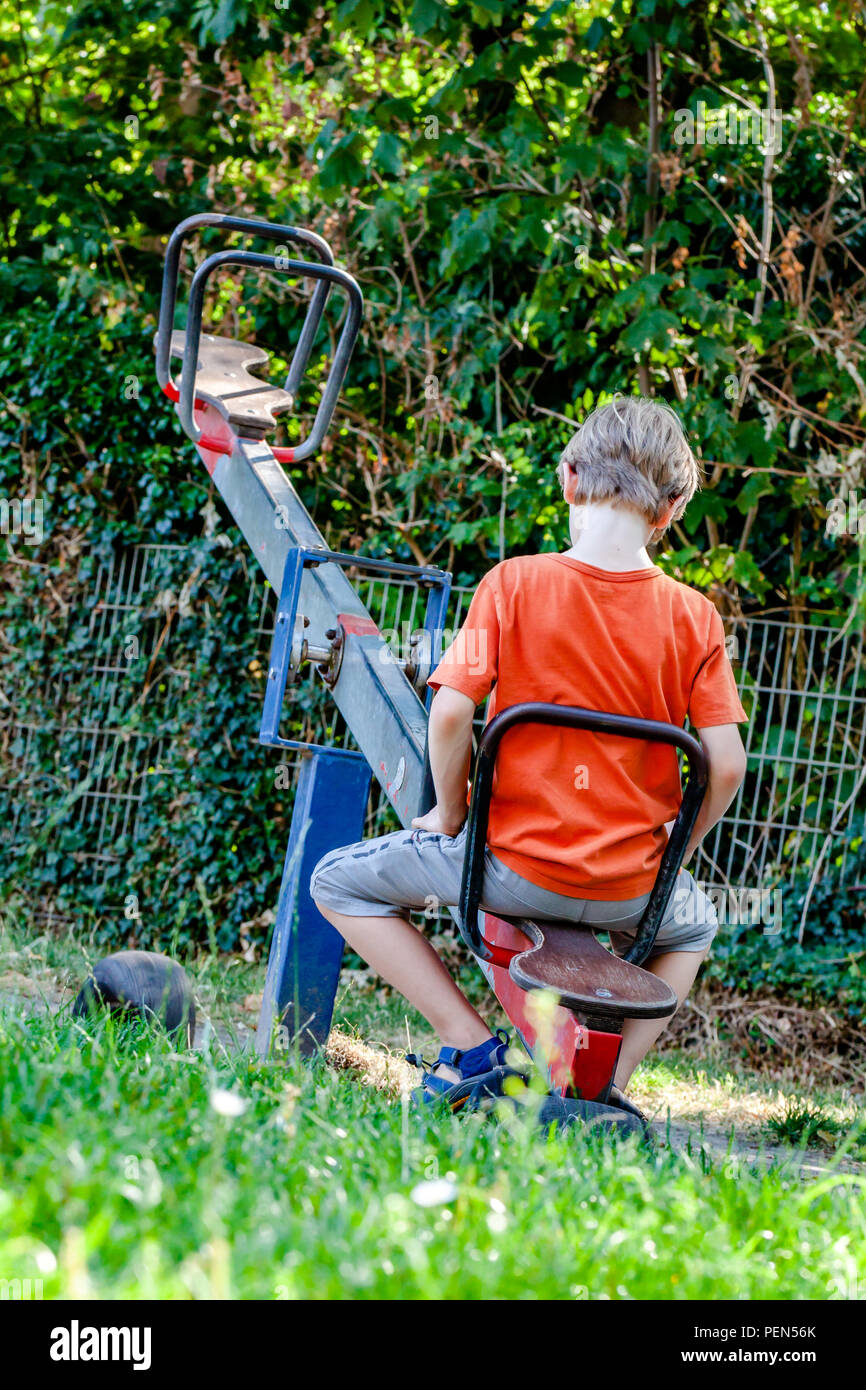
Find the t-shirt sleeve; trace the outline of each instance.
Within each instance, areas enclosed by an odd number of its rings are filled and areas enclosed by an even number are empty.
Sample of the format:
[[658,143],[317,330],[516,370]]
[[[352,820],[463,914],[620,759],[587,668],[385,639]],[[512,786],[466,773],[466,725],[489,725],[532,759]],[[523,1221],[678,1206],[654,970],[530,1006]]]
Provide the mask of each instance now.
[[426,683],[435,690],[444,685],[464,693],[478,705],[488,696],[497,678],[500,636],[500,626],[494,587],[488,576],[484,576],[471,601],[464,623]]
[[740,700],[732,667],[726,650],[724,627],[718,611],[713,607],[710,618],[706,653],[694,677],[689,701],[688,714],[692,726],[697,729],[725,724],[747,722],[748,718]]

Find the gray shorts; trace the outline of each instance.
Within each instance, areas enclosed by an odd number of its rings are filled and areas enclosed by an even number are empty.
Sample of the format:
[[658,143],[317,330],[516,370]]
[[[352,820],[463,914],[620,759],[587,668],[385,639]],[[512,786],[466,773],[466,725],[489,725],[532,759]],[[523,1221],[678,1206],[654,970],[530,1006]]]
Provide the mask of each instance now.
[[[459,902],[466,837],[466,827],[455,837],[419,830],[405,830],[333,850],[322,857],[312,874],[309,892],[318,903],[349,916],[402,916],[409,910],[421,911],[431,918]],[[494,914],[579,923],[609,932],[612,950],[621,955],[629,948],[650,894],[623,901],[601,901],[577,898],[550,892],[522,878],[499,861],[487,847],[481,907]],[[671,951],[706,952],[719,925],[713,905],[686,869],[680,871],[650,958]]]

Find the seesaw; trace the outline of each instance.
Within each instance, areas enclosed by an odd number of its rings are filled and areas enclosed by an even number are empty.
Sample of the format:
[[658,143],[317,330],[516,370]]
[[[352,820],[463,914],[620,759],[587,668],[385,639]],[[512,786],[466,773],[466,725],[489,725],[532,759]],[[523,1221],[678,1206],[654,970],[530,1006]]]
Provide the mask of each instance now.
[[[426,678],[440,654],[451,576],[431,566],[414,566],[329,550],[283,467],[311,456],[326,437],[364,312],[361,292],[348,270],[335,266],[329,246],[318,234],[292,226],[207,214],[183,221],[168,241],[156,351],[158,380],[279,598],[259,740],[266,745],[300,752],[301,764],[256,1044],[261,1056],[295,1038],[302,1051],[321,1045],[329,1032],[344,942],[312,904],[307,887],[313,867],[324,852],[361,838],[372,772],[404,825],[429,809],[433,798],[426,749]],[[669,1017],[677,1005],[672,989],[641,966],[650,953],[705,791],[707,769],[699,742],[675,726],[610,713],[534,703],[504,709],[483,730],[475,766],[460,905],[452,911],[460,930],[520,1038],[549,1079],[550,1095],[542,1119],[599,1123],[628,1130],[643,1127],[636,1115],[608,1104],[625,1019]],[[622,960],[605,949],[591,931],[563,923],[500,919],[481,912],[481,879],[495,760],[502,738],[515,724],[526,720],[670,744],[687,754],[689,774],[680,809],[633,945]],[[224,264],[274,272],[314,286],[283,387],[253,374],[267,367],[268,353],[260,347],[203,333],[202,325],[207,279]],[[318,671],[358,745],[357,751],[299,742],[279,734],[286,690],[300,680],[305,665]],[[400,658],[390,651],[349,575],[383,576],[419,586],[428,593],[424,624],[411,655]],[[266,438],[294,407],[333,288],[346,295],[347,310],[310,431],[294,448],[271,448]],[[275,255],[230,248],[207,256],[192,275],[185,331],[173,328],[181,252],[185,237],[205,227],[278,243]],[[295,260],[287,254],[291,242],[313,250],[317,261]],[[183,359],[179,382],[171,376],[171,357]],[[538,1010],[542,995],[552,1007]]]
[[[523,703],[506,708],[488,723],[480,736],[474,769],[458,920],[461,935],[478,962],[521,1041],[550,1078],[552,1103],[542,1109],[542,1119],[581,1120],[624,1129],[641,1129],[641,1118],[608,1102],[619,1055],[623,1022],[627,1019],[654,1019],[672,1016],[678,1002],[671,986],[641,967],[652,951],[707,785],[706,759],[697,740],[675,725],[581,708],[544,703]],[[496,758],[504,735],[520,723],[544,724],[671,745],[688,754],[688,778],[679,810],[659,866],[654,885],[629,951],[620,959],[601,944],[592,929],[566,922],[508,919],[480,912],[486,840]],[[537,994],[542,993],[551,1007],[538,1008]]]

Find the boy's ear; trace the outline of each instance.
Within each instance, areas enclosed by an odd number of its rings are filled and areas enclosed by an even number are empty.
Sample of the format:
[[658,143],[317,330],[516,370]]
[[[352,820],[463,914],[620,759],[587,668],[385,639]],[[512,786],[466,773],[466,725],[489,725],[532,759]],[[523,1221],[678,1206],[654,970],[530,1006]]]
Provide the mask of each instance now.
[[665,529],[670,523],[673,517],[680,507],[684,500],[685,495],[681,494],[677,496],[669,499],[668,504],[660,513],[656,521],[656,530]]
[[577,489],[578,474],[573,465],[566,464],[561,462],[558,469],[558,475],[564,499],[569,505],[573,504]]

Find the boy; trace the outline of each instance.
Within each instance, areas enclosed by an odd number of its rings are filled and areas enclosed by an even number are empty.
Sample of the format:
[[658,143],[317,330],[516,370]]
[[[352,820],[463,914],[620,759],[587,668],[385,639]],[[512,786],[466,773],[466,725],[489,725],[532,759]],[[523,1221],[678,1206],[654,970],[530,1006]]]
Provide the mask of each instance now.
[[[721,618],[706,597],[665,575],[651,560],[645,547],[680,516],[699,485],[699,468],[674,411],[649,399],[619,397],[588,416],[562,454],[558,473],[570,511],[570,550],[505,559],[481,580],[459,634],[428,681],[434,690],[428,737],[437,804],[407,830],[325,854],[313,873],[310,890],[321,912],[370,965],[419,1009],[444,1042],[438,1061],[424,1076],[422,1097],[457,1104],[480,1078],[504,1064],[508,1035],[493,1036],[407,914],[435,898],[444,907],[458,902],[464,851],[473,715],[489,694],[488,717],[513,704],[533,700],[580,706],[682,725],[687,715],[698,732],[709,763],[709,787],[683,862],[725,812],[745,774],[745,756],[737,725],[746,719],[727,657]],[[650,892],[681,794],[676,752],[667,746],[527,724],[510,731],[499,752],[489,824],[482,908],[505,915],[570,920],[606,929],[618,954],[627,951]],[[683,1003],[716,931],[716,914],[690,873],[682,868],[647,967],[670,984]],[[632,1108],[623,1093],[635,1068],[668,1021],[626,1020],[611,1102]]]

